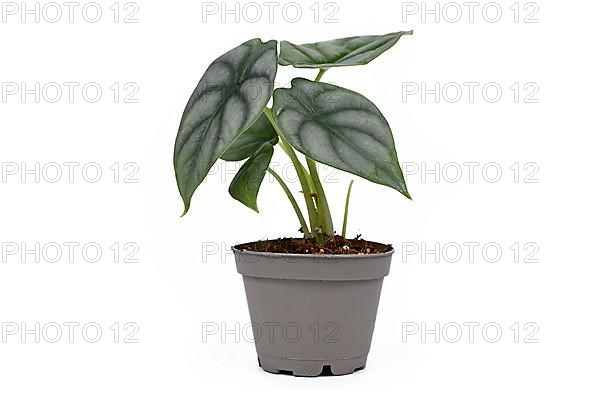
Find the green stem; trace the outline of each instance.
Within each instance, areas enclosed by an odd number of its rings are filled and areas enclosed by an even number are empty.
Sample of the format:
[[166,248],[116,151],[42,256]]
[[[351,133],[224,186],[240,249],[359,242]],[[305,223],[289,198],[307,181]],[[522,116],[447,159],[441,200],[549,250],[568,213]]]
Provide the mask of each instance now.
[[306,223],[305,219],[299,206],[289,188],[284,181],[275,171],[270,168],[266,169],[278,182],[281,186],[293,207],[296,214],[301,225],[303,233],[305,238],[310,236],[310,232]]
[[[330,210],[324,190],[319,178],[316,162],[306,155],[306,160],[309,170],[309,179],[312,183],[312,190],[317,193],[315,201],[317,210],[317,215],[320,231],[316,238],[318,242],[323,242],[334,236],[334,230]],[[320,81],[327,69],[320,69],[314,80],[316,82]]]
[[326,69],[320,69],[314,81],[317,82],[319,82],[323,75],[326,71]]
[[[279,143],[283,150],[291,160],[299,178],[309,217],[311,230],[309,231],[301,211],[291,192],[283,180],[270,167],[268,170],[281,185],[292,205],[302,226],[305,237],[311,235],[315,237],[319,243],[322,243],[334,234],[331,215],[325,194],[321,183],[318,176],[316,162],[308,157],[306,159],[309,170],[308,172],[298,158],[293,148],[287,141],[278,126],[270,108],[266,107],[263,112],[277,133],[279,139]],[[317,83],[322,77],[327,69],[320,69],[315,79]]]
[[306,159],[312,181],[316,190],[317,200],[316,204],[319,223],[322,230],[323,238],[319,238],[324,241],[334,235],[334,230],[330,211],[325,193],[321,182],[319,178],[317,166],[316,162],[307,156]]
[[351,192],[353,184],[354,181],[352,180],[349,185],[346,198],[344,215],[343,222],[342,233],[342,237],[346,237],[347,220],[348,218],[349,204]]
[[263,112],[266,115],[279,137],[279,144],[291,160],[294,166],[300,182],[306,205],[309,216],[309,219],[311,227],[311,232],[314,234],[318,219],[317,218],[317,213],[314,202],[311,195],[311,189],[309,183],[308,173],[297,157],[293,149],[283,135],[276,123],[270,109],[265,108]]
[[307,180],[309,187],[309,188],[311,195],[316,193],[316,188],[315,188],[313,180],[310,177],[309,171],[307,170],[306,169],[303,164],[300,164]]

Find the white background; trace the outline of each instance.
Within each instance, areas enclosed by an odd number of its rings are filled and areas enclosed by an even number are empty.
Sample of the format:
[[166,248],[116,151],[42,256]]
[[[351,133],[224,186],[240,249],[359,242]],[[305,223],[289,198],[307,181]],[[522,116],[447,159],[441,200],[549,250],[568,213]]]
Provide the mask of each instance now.
[[[234,14],[222,17],[223,5],[216,3],[217,14],[202,13],[208,2],[155,2],[137,1],[136,23],[122,22],[136,7],[121,2],[117,24],[112,1],[99,1],[103,14],[97,24],[82,17],[83,1],[69,23],[68,8],[61,3],[62,20],[51,24],[56,10],[22,21],[22,4],[13,16],[5,1],[0,30],[1,44],[0,162],[5,173],[0,184],[0,241],[4,247],[0,267],[0,318],[5,336],[0,343],[0,388],[3,398],[97,399],[242,397],[247,398],[327,396],[358,398],[387,394],[412,399],[598,398],[598,267],[596,254],[598,217],[597,160],[598,109],[597,2],[520,2],[500,1],[482,11],[487,2],[477,5],[470,23],[467,6],[458,2],[462,17],[454,23],[457,7],[438,3],[438,13],[422,16],[423,4],[386,1],[297,2],[303,14],[296,23],[294,10],[281,1],[269,22],[268,8],[258,1],[263,17],[252,23],[256,8],[239,7],[239,23]],[[311,379],[267,374],[257,367],[254,344],[233,334],[202,337],[207,324],[240,331],[249,320],[242,282],[228,248],[237,242],[296,235],[297,221],[279,186],[266,178],[259,196],[259,215],[231,199],[226,191],[237,166],[220,164],[197,191],[189,215],[178,219],[182,208],[172,169],[172,150],[180,116],[193,88],[212,59],[252,37],[300,43],[409,29],[416,31],[368,66],[329,70],[322,79],[363,93],[381,109],[391,125],[413,199],[411,203],[393,190],[356,178],[349,220],[349,234],[396,245],[391,273],[385,281],[367,370],[349,376]],[[338,230],[349,175],[322,170]],[[316,71],[280,67],[276,83],[285,87],[293,76],[315,77]],[[402,337],[409,325],[433,329],[440,323],[439,344],[433,334]],[[95,104],[82,96],[82,87],[90,82],[102,87],[102,96]],[[439,82],[441,96],[406,93],[412,87],[434,89]],[[84,337],[82,326],[91,323],[101,327],[103,336],[95,344],[93,328]],[[22,96],[21,84],[32,90],[37,82],[49,92]],[[40,343],[32,333],[21,337],[21,328],[32,329],[40,323]],[[481,88],[486,84],[503,89],[497,102],[492,87],[485,98]],[[70,344],[66,322],[80,323]],[[62,326],[62,338],[53,344],[53,323]],[[471,344],[465,323],[479,323]],[[482,332],[485,323],[503,329],[496,343],[494,329]],[[455,323],[463,327],[461,339],[452,344]],[[65,81],[78,83],[71,103]],[[72,263],[64,242],[77,242]],[[464,82],[477,83],[472,102]],[[62,98],[52,104],[56,84],[63,88]],[[471,261],[465,242],[478,243]],[[65,163],[79,163],[71,180]],[[287,167],[278,150],[276,170]],[[22,175],[24,168],[35,169],[37,162],[41,172]],[[454,103],[456,85],[463,88],[462,97]],[[136,326],[135,343],[124,343]],[[53,262],[57,243],[63,257]],[[95,264],[93,248],[103,250]],[[91,184],[99,166],[103,176]],[[493,22],[498,7],[503,11],[499,21]],[[56,164],[63,175],[55,184]],[[85,259],[81,248],[92,248]],[[471,180],[468,165],[475,165]]]

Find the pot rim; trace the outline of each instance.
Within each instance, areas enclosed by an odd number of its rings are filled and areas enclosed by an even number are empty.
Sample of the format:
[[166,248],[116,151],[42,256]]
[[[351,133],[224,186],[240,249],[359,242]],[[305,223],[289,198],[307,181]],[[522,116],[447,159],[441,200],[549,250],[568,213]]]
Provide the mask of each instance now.
[[278,258],[282,258],[286,257],[291,258],[328,258],[343,259],[347,258],[350,259],[373,258],[384,257],[390,256],[395,253],[395,249],[383,253],[367,254],[308,254],[286,253],[262,252],[235,248],[240,245],[231,246],[233,252],[241,255],[245,254],[253,256],[260,256]]

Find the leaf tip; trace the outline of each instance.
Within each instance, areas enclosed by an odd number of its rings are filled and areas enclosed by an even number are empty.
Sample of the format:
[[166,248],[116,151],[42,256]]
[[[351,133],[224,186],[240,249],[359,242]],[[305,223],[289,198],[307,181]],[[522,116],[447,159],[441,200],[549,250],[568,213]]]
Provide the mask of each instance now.
[[235,199],[239,201],[243,204],[250,209],[257,213],[259,213],[259,210],[257,204],[250,201],[245,201],[241,199],[237,199],[237,198]]
[[190,207],[190,203],[188,201],[184,201],[184,209],[181,215],[180,214],[180,218],[184,217],[188,212]]

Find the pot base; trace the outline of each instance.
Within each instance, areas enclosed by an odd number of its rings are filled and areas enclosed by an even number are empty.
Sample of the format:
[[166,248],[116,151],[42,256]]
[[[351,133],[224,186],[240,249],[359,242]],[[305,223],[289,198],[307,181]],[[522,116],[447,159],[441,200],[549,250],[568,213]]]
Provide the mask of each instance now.
[[348,359],[330,360],[308,360],[290,359],[261,355],[259,353],[259,366],[265,371],[276,374],[289,374],[300,377],[314,377],[324,375],[332,375],[337,376],[351,374],[356,371],[364,369],[366,365],[367,356]]

